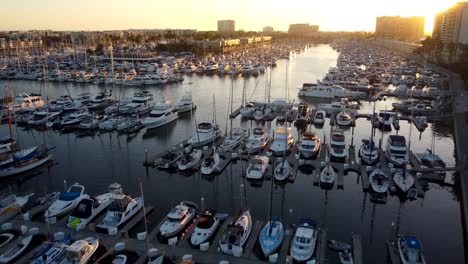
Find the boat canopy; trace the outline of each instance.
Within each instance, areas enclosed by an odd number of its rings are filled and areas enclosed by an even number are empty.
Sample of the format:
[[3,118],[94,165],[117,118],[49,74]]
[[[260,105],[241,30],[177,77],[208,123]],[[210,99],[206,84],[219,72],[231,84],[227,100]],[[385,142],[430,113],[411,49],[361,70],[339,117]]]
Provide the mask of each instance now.
[[404,237],[404,243],[405,243],[407,248],[415,249],[418,250],[422,250],[422,247],[418,239],[414,238],[416,237],[406,236],[408,237]]

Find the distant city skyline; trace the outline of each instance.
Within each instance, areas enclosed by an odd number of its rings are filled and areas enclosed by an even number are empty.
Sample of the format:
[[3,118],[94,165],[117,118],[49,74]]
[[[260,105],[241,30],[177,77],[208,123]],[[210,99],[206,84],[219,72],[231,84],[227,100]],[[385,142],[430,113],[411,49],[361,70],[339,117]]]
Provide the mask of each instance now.
[[279,1],[255,0],[257,1],[237,0],[234,6],[232,1],[212,0],[200,0],[196,1],[182,0],[165,1],[145,0],[137,0],[131,1],[115,0],[111,1],[105,0],[94,1],[88,0],[75,1],[65,0],[16,0],[2,3],[0,30],[66,30],[76,31],[99,30],[153,29],[176,28],[180,29],[217,30],[217,21],[230,19],[235,20],[236,30],[257,31],[262,31],[264,26],[269,25],[280,31],[287,31],[289,24],[298,23],[308,23],[320,26],[320,31],[375,31],[376,16],[425,16],[425,32],[429,34],[432,30],[436,13],[443,11],[458,1],[448,0],[394,0],[390,1],[374,0],[356,0],[352,1],[336,0],[330,0],[318,3],[314,1],[301,0]]

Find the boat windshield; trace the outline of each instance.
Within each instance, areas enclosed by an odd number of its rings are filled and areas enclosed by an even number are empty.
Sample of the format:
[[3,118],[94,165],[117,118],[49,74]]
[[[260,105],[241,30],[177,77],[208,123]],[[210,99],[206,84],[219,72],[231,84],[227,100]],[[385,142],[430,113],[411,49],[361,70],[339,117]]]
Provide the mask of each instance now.
[[126,196],[121,199],[117,199],[113,201],[112,202],[109,206],[109,211],[125,212],[128,205],[131,201],[132,200],[128,197]]
[[208,229],[209,228],[213,225],[215,221],[213,217],[210,217],[202,216],[199,221],[197,225],[197,227],[204,229]]
[[151,113],[150,112],[149,117],[158,118],[164,115],[164,111],[163,113]]

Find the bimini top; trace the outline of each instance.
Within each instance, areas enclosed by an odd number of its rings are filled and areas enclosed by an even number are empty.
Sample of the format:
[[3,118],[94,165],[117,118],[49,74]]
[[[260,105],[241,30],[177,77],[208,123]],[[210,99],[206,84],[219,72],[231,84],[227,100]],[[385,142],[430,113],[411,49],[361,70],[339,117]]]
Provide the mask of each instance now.
[[398,135],[390,135],[389,138],[390,144],[394,146],[397,146],[402,147],[406,146],[406,140],[404,136]]
[[404,236],[404,243],[405,243],[407,248],[415,249],[418,250],[422,250],[422,247],[419,240],[414,237],[410,236],[406,236],[405,238]]

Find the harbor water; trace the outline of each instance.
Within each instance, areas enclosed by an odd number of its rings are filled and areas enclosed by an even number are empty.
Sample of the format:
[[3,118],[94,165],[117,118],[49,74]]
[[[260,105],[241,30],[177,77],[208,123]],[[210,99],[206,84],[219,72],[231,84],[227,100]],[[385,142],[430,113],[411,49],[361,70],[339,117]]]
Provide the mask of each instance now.
[[[235,109],[241,105],[244,78],[238,77],[233,80],[227,76],[209,76],[185,75],[182,83],[145,87],[157,101],[164,99],[175,103],[186,91],[191,91],[197,108],[195,112],[182,115],[177,121],[150,132],[144,129],[131,138],[114,132],[83,136],[73,133],[62,134],[55,130],[36,131],[13,126],[13,132],[22,147],[28,147],[45,142],[47,146],[56,146],[53,166],[43,169],[38,173],[1,180],[2,191],[18,193],[33,192],[41,194],[63,190],[65,180],[69,185],[78,182],[84,185],[89,194],[94,195],[105,191],[110,182],[119,182],[123,187],[125,192],[140,197],[139,181],[142,182],[146,202],[155,207],[153,221],[160,221],[175,203],[188,200],[199,203],[203,196],[205,206],[230,215],[236,215],[241,207],[249,207],[254,220],[266,221],[268,213],[270,181],[250,182],[243,179],[241,174],[248,164],[240,161],[232,163],[219,175],[204,178],[199,172],[187,173],[172,173],[142,166],[146,149],[149,157],[159,153],[190,137],[194,131],[195,122],[210,121],[215,117],[222,130],[226,130],[230,89],[232,84],[234,91],[233,105]],[[459,198],[454,188],[431,183],[423,198],[412,201],[389,195],[386,204],[374,204],[363,188],[358,174],[351,172],[344,176],[344,189],[325,190],[313,185],[312,171],[299,170],[295,182],[275,186],[273,194],[273,215],[280,216],[287,225],[297,224],[300,217],[313,218],[328,231],[328,238],[350,242],[351,233],[361,233],[364,259],[364,263],[387,263],[385,241],[391,239],[394,233],[414,234],[422,241],[427,263],[464,263],[462,226]],[[338,53],[326,44],[307,48],[304,53],[292,56],[290,60],[280,60],[271,73],[271,101],[287,97],[298,104],[297,87],[306,82],[314,82],[324,76],[330,67],[336,66]],[[422,134],[414,126],[411,133],[411,150],[417,154],[431,147],[433,135],[435,139],[435,152],[451,166],[455,164],[452,121],[448,118],[442,121],[430,124]],[[87,92],[96,94],[104,87],[91,84],[65,83],[48,83],[29,81],[1,81],[0,87],[9,86],[16,92],[40,92],[51,100],[66,94],[76,95]],[[245,79],[246,92],[248,101],[268,101],[265,80],[267,74]],[[372,124],[364,118],[356,120],[356,128],[344,130],[349,145],[352,140],[358,151],[362,139],[369,138]],[[411,123],[400,121],[401,129],[383,132],[376,130],[375,138],[377,143],[381,138],[384,146],[388,135],[399,133],[409,139]],[[252,121],[241,121],[240,116],[233,120],[233,126],[251,129],[261,125],[271,134],[274,130],[277,121],[262,123]],[[113,96],[130,97],[140,89],[134,87],[106,86],[114,89]],[[328,118],[323,128],[311,127],[322,139],[329,138],[330,127]],[[391,109],[395,97],[376,102],[376,110]],[[373,103],[362,101],[359,113],[372,113]],[[329,263],[338,263],[338,255],[329,251],[328,255]],[[8,136],[8,125],[1,125],[1,135]],[[448,172],[447,181],[454,182],[453,176]],[[298,130],[293,127],[296,141]]]

